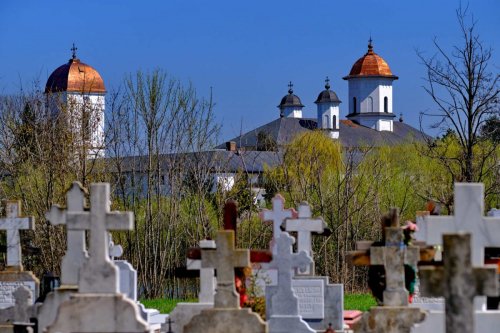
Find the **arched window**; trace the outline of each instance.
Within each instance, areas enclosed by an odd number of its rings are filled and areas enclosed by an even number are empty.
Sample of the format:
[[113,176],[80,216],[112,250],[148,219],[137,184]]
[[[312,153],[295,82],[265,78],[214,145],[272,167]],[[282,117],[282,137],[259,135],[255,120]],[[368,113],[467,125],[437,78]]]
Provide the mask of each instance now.
[[357,101],[356,97],[353,97],[353,114],[356,114],[357,112]]
[[337,119],[336,115],[333,115],[332,118],[332,128],[334,129],[338,129],[337,126]]
[[325,115],[324,118],[323,128],[331,128],[329,121],[329,116],[327,115]]
[[366,105],[366,112],[373,112],[373,99],[371,96],[367,98]]
[[388,97],[384,97],[384,112],[387,113],[388,113]]

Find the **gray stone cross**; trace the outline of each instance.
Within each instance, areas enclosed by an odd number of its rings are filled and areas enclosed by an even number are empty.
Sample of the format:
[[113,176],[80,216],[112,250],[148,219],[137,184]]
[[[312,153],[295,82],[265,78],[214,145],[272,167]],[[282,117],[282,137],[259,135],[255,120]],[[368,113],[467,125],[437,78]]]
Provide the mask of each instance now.
[[484,263],[484,247],[500,247],[500,217],[496,217],[484,216],[484,185],[481,183],[455,183],[454,192],[454,216],[425,216],[423,220],[424,224],[421,229],[425,230],[425,235],[418,233],[419,237],[417,239],[425,241],[430,245],[442,245],[442,235],[449,233],[455,233],[461,231],[471,233],[472,259],[472,264],[476,266],[482,266]]
[[293,291],[292,286],[293,271],[295,268],[302,269],[306,269],[313,261],[311,257],[304,251],[297,253],[292,253],[292,246],[295,242],[294,238],[285,232],[280,232],[280,233],[277,239],[277,255],[273,257],[273,261],[270,263],[270,267],[277,269],[278,275],[278,286],[276,294],[272,298],[272,308],[271,313],[281,315],[298,315],[298,300]]
[[6,322],[15,323],[29,323],[30,319],[33,315],[33,308],[32,293],[28,287],[20,285],[12,294],[15,300],[15,305],[5,309],[0,309],[0,323],[8,323]]
[[34,230],[35,226],[34,217],[25,217],[21,216],[21,201],[6,201],[6,217],[0,219],[0,230],[6,230],[7,234],[7,266],[14,267],[19,270],[22,270],[22,257],[19,230]]
[[418,262],[420,253],[418,247],[404,245],[403,240],[403,230],[398,227],[385,227],[385,246],[374,246],[370,247],[370,265],[384,265],[385,269],[386,283],[386,288],[383,294],[383,301],[385,306],[407,306],[409,293],[405,288],[405,274],[404,265],[406,264],[416,268]]
[[90,230],[89,257],[85,261],[80,271],[79,288],[79,293],[118,293],[119,289],[117,268],[112,262],[109,257],[109,246],[108,231],[113,230],[133,230],[134,218],[132,212],[110,212],[110,187],[108,183],[94,183],[90,185],[90,211],[80,212],[76,212],[66,217],[68,228],[79,230]]
[[235,288],[235,273],[234,269],[237,267],[246,267],[250,266],[250,254],[249,250],[235,249],[235,239],[233,230],[222,230],[218,232],[216,242],[217,249],[215,251],[211,250],[202,250],[202,268],[215,268],[217,273],[217,288],[214,303],[214,308],[239,308],[239,297]]
[[281,226],[285,220],[285,219],[295,217],[296,213],[294,209],[284,209],[285,199],[280,194],[276,194],[272,200],[273,209],[271,210],[264,209],[262,212],[262,219],[264,222],[268,221],[272,221],[273,227],[273,239],[271,249],[272,253],[276,253],[277,248],[276,243],[276,239],[281,233]]
[[498,290],[498,280],[495,268],[473,268],[471,264],[471,234],[461,233],[459,234],[449,234],[443,235],[444,251],[443,261],[444,267],[420,267],[420,291],[422,295],[432,297],[444,296],[445,300],[446,324],[446,333],[474,333],[474,297],[480,295],[493,296],[497,296]]
[[[201,260],[187,258],[187,270],[200,270],[200,291],[198,297],[200,303],[214,303],[215,288],[216,284],[216,280],[214,276],[214,268],[202,268],[201,264]],[[202,249],[215,249],[216,247],[215,241],[206,239],[199,242],[199,247]]]
[[[312,248],[312,232],[323,233],[327,226],[321,218],[317,218],[313,219],[311,216],[311,210],[309,205],[305,202],[304,202],[299,205],[297,218],[286,218],[286,231],[297,232],[298,240],[297,248],[298,252],[305,251],[308,256],[313,257]],[[305,271],[297,271],[298,274],[309,275],[314,275],[314,260]]]
[[66,224],[67,242],[67,249],[61,264],[61,284],[64,286],[74,286],[78,285],[79,279],[79,272],[85,260],[88,256],[86,249],[85,238],[85,231],[73,228],[75,226],[67,224],[68,218],[76,214],[80,214],[85,211],[84,205],[85,199],[85,191],[79,182],[74,182],[66,194],[67,208],[65,209],[57,205],[53,205],[50,211],[45,214],[45,217],[51,224],[56,225]]

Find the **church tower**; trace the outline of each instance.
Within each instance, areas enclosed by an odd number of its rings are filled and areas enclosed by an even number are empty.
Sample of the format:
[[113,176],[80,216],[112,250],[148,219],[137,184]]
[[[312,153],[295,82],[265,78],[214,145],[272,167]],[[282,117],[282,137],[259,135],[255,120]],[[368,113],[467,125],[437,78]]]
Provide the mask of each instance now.
[[349,112],[347,118],[361,125],[380,131],[393,131],[393,118],[395,117],[393,110],[392,81],[399,79],[391,71],[385,60],[374,52],[371,38],[370,37],[367,53],[355,62],[351,69],[349,75],[342,78],[348,81],[349,99]]
[[289,87],[288,94],[283,97],[278,107],[280,110],[280,117],[302,118],[302,108],[305,106],[301,102],[300,98],[293,93],[293,85],[291,81],[288,86]]
[[330,89],[329,78],[327,77],[325,81],[325,89],[318,96],[315,102],[317,105],[317,128],[326,131],[332,139],[339,139],[339,105],[341,102],[338,97],[336,93]]
[[68,122],[74,135],[77,148],[85,152],[86,158],[104,157],[105,153],[104,138],[104,124],[105,98],[106,92],[103,80],[98,72],[92,67],[80,61],[76,56],[76,52],[77,48],[73,44],[72,53],[72,57],[69,61],[52,72],[47,81],[45,88],[45,93],[47,97],[48,105],[53,114],[66,110],[68,117]]

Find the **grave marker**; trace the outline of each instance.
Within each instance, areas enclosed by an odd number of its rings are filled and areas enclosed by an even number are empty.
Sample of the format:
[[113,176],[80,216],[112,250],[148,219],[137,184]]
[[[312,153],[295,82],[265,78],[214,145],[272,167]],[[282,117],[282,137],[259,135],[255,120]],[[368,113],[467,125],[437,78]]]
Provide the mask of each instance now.
[[447,234],[443,235],[444,256],[444,267],[421,267],[420,272],[421,280],[420,290],[422,295],[435,297],[444,296],[445,300],[446,328],[446,333],[473,333],[475,328],[474,321],[474,297],[479,295],[494,296],[498,295],[498,282],[495,268],[473,268],[471,241],[471,234],[461,233],[459,234]]
[[284,209],[285,199],[280,194],[276,194],[272,200],[272,204],[273,206],[272,210],[264,209],[261,214],[261,219],[265,222],[271,221],[273,228],[273,237],[272,244],[271,248],[273,253],[276,253],[277,248],[275,243],[276,237],[281,234],[281,227],[284,221],[288,218],[297,217],[297,212],[293,209]]
[[[327,226],[321,218],[312,218],[310,206],[305,201],[299,205],[297,218],[290,218],[286,219],[286,231],[297,232],[298,237],[297,242],[297,247],[298,251],[305,251],[311,258],[313,257],[312,244],[312,232],[323,233]],[[306,270],[296,272],[300,275],[314,275],[314,262],[312,262]]]

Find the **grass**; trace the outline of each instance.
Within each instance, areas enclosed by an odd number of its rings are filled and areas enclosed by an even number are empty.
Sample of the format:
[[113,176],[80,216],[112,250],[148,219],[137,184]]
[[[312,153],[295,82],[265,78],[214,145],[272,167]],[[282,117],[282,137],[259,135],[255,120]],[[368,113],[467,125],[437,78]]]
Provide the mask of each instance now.
[[[367,311],[371,306],[376,306],[376,302],[374,298],[369,294],[345,294],[344,297],[344,310],[354,310]],[[148,300],[144,299],[140,303],[144,304],[146,308],[153,308],[158,310],[162,313],[170,313],[175,307],[177,303],[182,302],[196,302],[196,299],[183,300],[175,299],[152,299]]]
[[348,294],[344,295],[344,309],[347,310],[356,310],[365,311],[369,310],[371,306],[376,306],[376,302],[372,295],[370,294]]
[[161,299],[142,299],[140,302],[147,308],[157,309],[160,313],[164,313],[165,314],[169,313],[174,309],[177,304],[177,303],[184,302],[197,302],[197,299],[190,299],[186,300],[176,299],[167,299],[163,298]]

